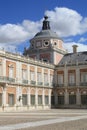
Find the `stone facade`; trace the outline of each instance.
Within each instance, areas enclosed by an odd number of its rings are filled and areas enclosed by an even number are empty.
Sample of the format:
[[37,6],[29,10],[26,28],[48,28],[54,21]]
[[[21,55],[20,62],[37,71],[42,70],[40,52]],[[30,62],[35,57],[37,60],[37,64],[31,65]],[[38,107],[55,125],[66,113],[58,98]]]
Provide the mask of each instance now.
[[87,52],[77,52],[77,47],[75,44],[73,47],[73,53],[67,53],[63,46],[62,47],[63,42],[50,28],[49,22],[45,16],[45,21],[44,19],[43,24],[42,31],[36,34],[30,41],[31,42],[30,47],[26,50],[25,48],[24,55],[13,54],[8,52],[2,51],[0,49],[0,111],[19,111],[23,110],[40,109],[61,108],[87,108]]

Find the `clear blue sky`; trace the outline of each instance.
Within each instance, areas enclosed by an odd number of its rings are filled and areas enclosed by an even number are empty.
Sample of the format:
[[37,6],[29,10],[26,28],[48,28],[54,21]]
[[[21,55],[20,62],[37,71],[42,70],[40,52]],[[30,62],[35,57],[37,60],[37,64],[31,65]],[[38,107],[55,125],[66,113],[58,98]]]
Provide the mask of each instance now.
[[[46,11],[49,11],[49,13],[46,13],[49,15],[51,11],[55,13],[56,12],[59,14],[61,14],[58,12],[60,11],[55,11],[56,6],[58,8],[62,8],[64,7],[71,10],[75,11],[82,17],[81,21],[79,20],[81,25],[82,26],[77,28],[79,28],[79,29],[75,30],[76,32],[75,34],[71,32],[69,35],[69,32],[70,30],[65,27],[67,26],[64,26],[67,31],[68,29],[69,30],[68,32],[66,31],[67,35],[66,37],[65,35],[65,31],[63,35],[63,31],[62,33],[60,32],[64,29],[61,28],[59,32],[60,36],[64,37],[65,42],[66,41],[70,41],[67,44],[67,45],[73,42],[78,43],[76,44],[86,45],[87,37],[87,30],[86,32],[87,24],[87,0],[0,0],[0,30],[1,28],[0,35],[0,46],[5,48],[9,46],[11,48],[12,46],[14,50],[14,47],[18,47],[18,51],[23,51],[23,47],[28,45],[28,34],[29,36],[29,40],[33,35],[33,32],[30,36],[26,30],[27,26],[28,26],[29,29],[27,31],[31,31],[30,28],[31,24],[29,25],[29,21],[34,23],[35,25],[37,21],[39,25],[40,24],[42,23],[40,22],[44,15]],[[75,21],[77,20],[76,24],[76,28],[78,22],[78,26],[79,26],[78,20],[79,18],[75,13],[75,17],[77,16],[78,18],[78,19],[76,18]],[[15,26],[18,30],[17,33],[18,33],[16,37],[15,33]],[[39,29],[38,24],[36,30],[32,30],[36,33]],[[72,27],[74,23],[72,21],[71,25]],[[22,36],[19,37],[18,38],[18,34]],[[66,14],[62,15],[61,15],[62,17]],[[27,22],[23,22],[26,20],[27,20]],[[83,30],[82,32],[81,29],[82,27]],[[12,37],[11,37],[9,36],[13,35]],[[68,10],[64,11],[67,12],[67,11]],[[68,17],[68,12],[67,15]],[[14,36],[15,34],[15,37],[13,37]],[[58,16],[60,17],[60,15]],[[59,26],[61,26],[60,24]],[[85,28],[84,30],[83,28]],[[80,29],[80,31],[78,30]],[[24,30],[25,32],[23,32]],[[83,40],[83,44],[82,42]],[[20,41],[20,45],[19,43]],[[69,10],[68,11],[69,13]],[[70,18],[70,15],[69,16]],[[72,15],[71,16],[72,18]],[[66,19],[66,16],[65,17]],[[55,22],[55,19],[54,20]],[[67,20],[68,22],[68,19]],[[21,38],[22,37],[22,40]]]

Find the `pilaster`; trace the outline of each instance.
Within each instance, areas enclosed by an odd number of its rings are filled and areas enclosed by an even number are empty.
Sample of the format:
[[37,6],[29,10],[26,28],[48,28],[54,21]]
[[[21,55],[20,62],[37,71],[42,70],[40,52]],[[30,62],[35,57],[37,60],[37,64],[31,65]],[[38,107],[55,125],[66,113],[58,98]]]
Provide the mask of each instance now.
[[66,88],[65,93],[65,105],[68,105],[69,103],[69,94]]
[[77,105],[81,105],[81,95],[79,91],[79,89],[77,89],[76,98],[76,103]]

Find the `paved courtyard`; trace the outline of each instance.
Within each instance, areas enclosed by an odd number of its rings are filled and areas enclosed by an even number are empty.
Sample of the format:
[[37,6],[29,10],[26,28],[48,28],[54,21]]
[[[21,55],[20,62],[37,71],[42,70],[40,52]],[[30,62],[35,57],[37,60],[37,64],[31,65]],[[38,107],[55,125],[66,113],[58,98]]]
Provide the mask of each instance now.
[[53,109],[51,110],[39,110],[24,112],[8,112],[0,113],[0,130],[87,130],[87,111],[86,109],[80,110],[82,109]]

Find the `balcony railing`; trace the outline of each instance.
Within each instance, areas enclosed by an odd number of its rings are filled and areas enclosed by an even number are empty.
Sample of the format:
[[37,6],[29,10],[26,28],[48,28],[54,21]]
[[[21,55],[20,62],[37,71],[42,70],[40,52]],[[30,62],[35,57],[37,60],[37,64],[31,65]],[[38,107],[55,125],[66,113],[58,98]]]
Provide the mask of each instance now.
[[76,86],[76,83],[68,83],[68,86]]
[[37,82],[37,85],[43,85],[43,82]]
[[24,80],[23,78],[22,83],[24,84],[28,84],[28,80]]
[[49,83],[44,83],[45,86],[49,86]]
[[15,79],[13,78],[2,76],[0,76],[0,82],[15,82]]
[[36,81],[32,81],[31,79],[30,83],[31,85],[35,85],[36,83]]
[[60,87],[64,87],[64,84],[58,84],[55,86]]
[[87,82],[82,82],[81,81],[80,86],[87,86]]

